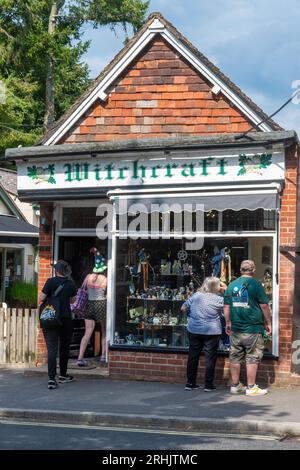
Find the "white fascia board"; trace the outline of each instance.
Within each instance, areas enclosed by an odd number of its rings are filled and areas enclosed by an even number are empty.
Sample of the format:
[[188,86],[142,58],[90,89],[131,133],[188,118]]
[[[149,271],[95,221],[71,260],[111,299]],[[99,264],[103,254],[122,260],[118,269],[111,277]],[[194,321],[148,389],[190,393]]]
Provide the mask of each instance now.
[[[203,75],[208,79],[213,86],[217,86],[221,88],[223,94],[244,114],[256,125],[261,121],[261,118],[220,79],[205,65],[179,40],[161,23],[159,24],[154,21],[139,39],[103,79],[93,91],[65,122],[58,129],[43,145],[52,145],[56,144],[87,110],[94,102],[98,98],[104,101],[108,95],[104,92],[110,85],[134,59],[139,53],[152,39],[158,32],[164,38]],[[265,124],[259,126],[262,131],[272,131],[271,127]]]
[[[241,99],[219,78],[205,65],[201,61],[198,57],[197,57],[180,41],[169,31],[165,29],[161,34],[173,47],[177,50],[203,75],[215,86],[220,87],[223,94],[233,102],[239,110],[240,109],[253,123],[258,124],[262,119]],[[259,126],[261,130],[266,131],[271,131],[272,129],[267,124],[263,124]]]

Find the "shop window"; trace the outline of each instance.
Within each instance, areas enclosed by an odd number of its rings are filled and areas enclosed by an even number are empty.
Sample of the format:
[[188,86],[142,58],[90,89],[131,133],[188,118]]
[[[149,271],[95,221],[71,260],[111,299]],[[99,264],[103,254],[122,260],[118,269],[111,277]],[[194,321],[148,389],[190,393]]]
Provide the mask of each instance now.
[[266,230],[274,231],[276,226],[275,223],[275,211],[271,210],[258,209],[254,211],[247,210],[235,211],[231,210],[227,210],[222,213],[222,232],[237,232],[244,231],[248,232],[257,231],[268,231]]
[[[273,239],[268,237],[232,238],[228,237],[216,238],[211,237],[204,240],[204,245],[200,250],[192,251],[185,251],[185,240],[170,239],[166,240],[117,240],[116,306],[115,331],[114,339],[115,344],[147,348],[170,348],[183,349],[188,347],[188,338],[186,326],[188,319],[186,315],[181,312],[182,303],[201,286],[205,277],[215,274],[222,278],[227,283],[239,276],[239,270],[241,261],[250,257],[255,261],[257,267],[256,278],[262,281],[272,304],[272,272],[273,268],[272,251]],[[213,258],[224,249],[231,262],[222,273],[218,272],[218,267],[214,264]],[[229,350],[229,340],[225,333],[225,323],[223,320],[223,332],[218,349],[225,351]],[[266,348],[270,353],[273,346],[269,343]]]
[[[221,212],[214,210],[204,212],[202,222],[202,228],[205,233],[222,232],[243,232],[266,231],[275,231],[276,227],[275,220],[275,211],[271,210],[258,209],[254,211],[246,210],[235,211],[229,210]],[[184,227],[184,217],[182,213],[173,214],[172,212],[167,214],[157,213],[147,214],[143,214],[142,217],[147,219],[147,230],[154,229],[154,225],[158,232],[163,233],[176,233],[175,222],[181,220],[180,226]],[[137,214],[133,215],[126,214],[117,217],[117,230],[121,230],[122,227],[128,227],[131,221],[136,219]],[[198,216],[194,213],[188,213],[190,217],[190,221],[191,231],[197,231],[197,223],[199,223],[199,211]]]

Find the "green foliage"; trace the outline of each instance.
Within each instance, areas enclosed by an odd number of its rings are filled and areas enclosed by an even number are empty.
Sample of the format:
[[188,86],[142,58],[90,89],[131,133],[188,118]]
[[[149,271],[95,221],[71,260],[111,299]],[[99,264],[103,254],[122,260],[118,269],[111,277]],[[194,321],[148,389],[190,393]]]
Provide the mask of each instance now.
[[[58,119],[86,89],[89,83],[89,70],[87,65],[83,63],[82,57],[88,49],[90,43],[81,39],[83,27],[88,23],[96,27],[107,25],[114,29],[117,24],[121,24],[126,32],[126,25],[131,24],[135,30],[142,24],[149,2],[141,0],[56,0],[0,0],[0,80],[6,85],[7,99],[5,104],[0,104],[0,156],[4,153],[5,148],[10,147],[32,145],[42,135],[45,110],[46,80],[49,61],[54,56],[55,68],[55,118]],[[58,5],[58,12],[53,35],[48,32],[50,11],[54,2]]]
[[150,1],[132,0],[78,0],[72,10],[76,17],[83,13],[87,21],[91,21],[96,28],[99,25],[109,25],[113,30],[117,24],[122,24],[126,32],[126,25],[131,24],[136,31],[141,26],[150,3]]
[[[37,89],[37,84],[32,82],[22,80],[12,75],[6,79],[2,80],[6,88],[6,102],[0,105],[0,155],[4,154],[5,149],[11,147],[15,147],[19,145],[27,146],[33,144],[40,135],[39,129],[34,127],[35,117],[39,112],[38,107],[38,101],[33,98]],[[27,127],[20,127],[25,123]]]
[[21,306],[25,308],[36,308],[37,304],[37,285],[32,283],[25,282],[21,282],[17,281],[7,291],[7,299],[10,306],[13,305]]

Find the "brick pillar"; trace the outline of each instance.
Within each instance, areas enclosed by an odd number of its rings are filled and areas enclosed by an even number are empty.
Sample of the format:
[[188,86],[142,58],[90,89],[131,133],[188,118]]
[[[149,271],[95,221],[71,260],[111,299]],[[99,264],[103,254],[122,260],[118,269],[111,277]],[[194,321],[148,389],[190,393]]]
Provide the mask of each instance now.
[[[45,232],[44,226],[40,222],[39,237],[39,258],[38,281],[38,288],[39,294],[42,289],[47,279],[52,276],[52,269],[51,265],[52,259],[52,227],[53,211],[53,207],[52,203],[41,203],[40,208],[41,215],[40,216],[40,221],[42,222],[44,218],[49,225],[49,231]],[[46,363],[46,347],[43,334],[39,328],[37,338],[37,363]]]
[[[279,330],[279,352],[280,360],[278,365],[281,372],[290,374],[291,370],[291,353],[292,331],[293,308],[294,290],[295,262],[295,254],[292,250],[291,252],[284,252],[280,254],[279,291],[279,306],[280,323]],[[281,203],[280,222],[280,245],[292,247],[296,244],[296,216],[297,194],[297,172],[296,147],[291,147],[286,152],[286,167],[285,184]]]

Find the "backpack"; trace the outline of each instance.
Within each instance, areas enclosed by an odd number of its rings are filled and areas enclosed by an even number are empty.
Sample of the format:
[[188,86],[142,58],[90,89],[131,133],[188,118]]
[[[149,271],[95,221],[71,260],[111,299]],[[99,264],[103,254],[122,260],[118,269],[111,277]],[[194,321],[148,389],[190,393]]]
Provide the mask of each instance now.
[[40,307],[39,312],[40,325],[42,329],[47,330],[56,328],[62,325],[60,314],[60,299],[59,294],[62,292],[67,280],[60,284],[57,288],[54,293],[46,298]]

